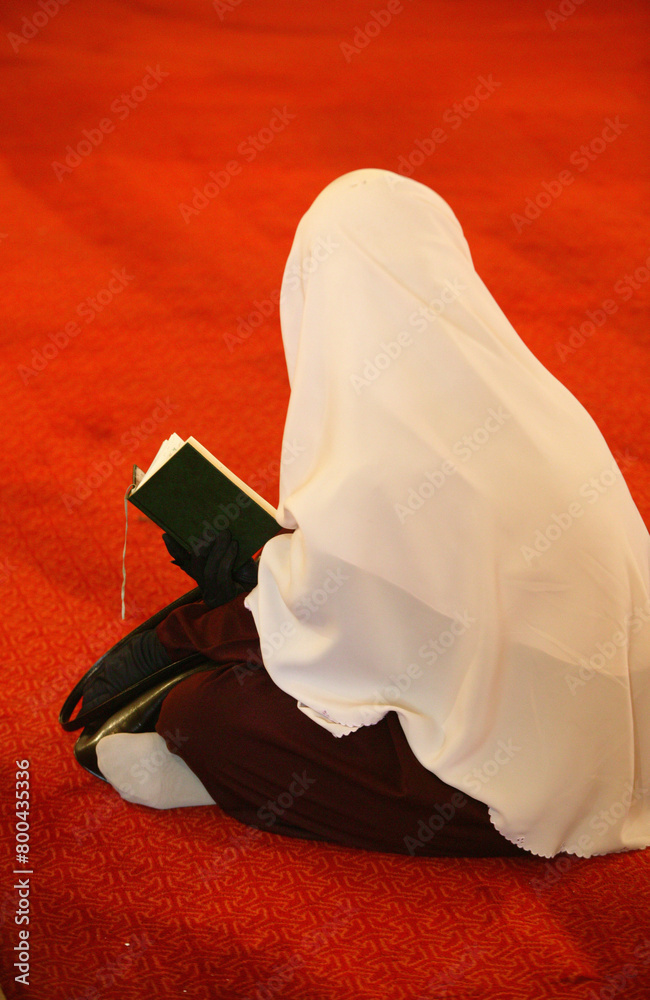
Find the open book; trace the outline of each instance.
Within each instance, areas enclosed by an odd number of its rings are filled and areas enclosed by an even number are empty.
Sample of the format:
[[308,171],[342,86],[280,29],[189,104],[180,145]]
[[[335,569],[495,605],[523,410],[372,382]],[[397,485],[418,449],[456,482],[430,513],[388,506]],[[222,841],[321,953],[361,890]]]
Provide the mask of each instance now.
[[234,569],[238,568],[259,550],[272,537],[282,530],[277,520],[277,511],[192,437],[185,441],[177,434],[173,434],[162,445],[146,473],[134,465],[133,483],[127,499],[190,552],[200,554],[220,530],[229,529],[240,546]]

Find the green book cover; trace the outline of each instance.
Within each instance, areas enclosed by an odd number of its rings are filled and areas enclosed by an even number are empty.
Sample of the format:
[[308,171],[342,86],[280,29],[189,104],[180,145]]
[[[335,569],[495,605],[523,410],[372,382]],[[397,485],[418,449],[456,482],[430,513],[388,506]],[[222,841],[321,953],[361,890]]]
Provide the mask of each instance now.
[[215,537],[216,531],[229,529],[240,545],[235,569],[252,556],[272,537],[282,530],[277,521],[277,512],[272,506],[223,465],[192,437],[185,442],[176,434],[162,445],[146,474],[134,467],[134,484],[128,497],[129,501],[190,552],[198,552]]

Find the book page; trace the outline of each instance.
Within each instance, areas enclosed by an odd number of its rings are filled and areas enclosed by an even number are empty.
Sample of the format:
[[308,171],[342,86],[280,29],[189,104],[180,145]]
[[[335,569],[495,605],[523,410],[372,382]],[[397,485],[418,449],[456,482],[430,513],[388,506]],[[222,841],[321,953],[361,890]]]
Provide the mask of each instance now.
[[170,437],[163,442],[147,471],[142,477],[133,491],[134,492],[145,482],[177,451],[185,444],[181,437],[174,432]]

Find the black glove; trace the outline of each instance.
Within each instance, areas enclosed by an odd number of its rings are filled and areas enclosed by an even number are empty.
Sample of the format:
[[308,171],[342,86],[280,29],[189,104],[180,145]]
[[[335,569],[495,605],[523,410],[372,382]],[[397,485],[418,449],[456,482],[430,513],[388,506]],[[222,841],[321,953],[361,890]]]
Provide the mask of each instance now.
[[190,553],[170,536],[166,533],[162,536],[173,563],[185,571],[197,584],[201,591],[204,603],[209,607],[218,607],[243,592],[251,590],[257,584],[257,563],[252,559],[248,560],[235,573],[233,568],[237,558],[239,545],[227,529],[218,533],[215,539],[199,553]]
[[252,558],[243,563],[235,572],[234,577],[235,581],[241,586],[242,591],[248,592],[257,586],[258,578],[258,561]]

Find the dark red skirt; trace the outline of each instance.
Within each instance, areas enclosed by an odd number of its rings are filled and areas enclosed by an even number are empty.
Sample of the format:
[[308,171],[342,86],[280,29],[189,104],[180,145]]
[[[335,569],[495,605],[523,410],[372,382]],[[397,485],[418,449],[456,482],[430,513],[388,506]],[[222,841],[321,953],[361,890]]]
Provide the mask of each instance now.
[[214,671],[196,674],[175,686],[164,701],[156,728],[171,751],[181,756],[225,813],[250,826],[289,836],[330,842],[351,847],[417,856],[531,856],[502,837],[490,823],[486,806],[438,779],[418,762],[409,747],[396,714],[391,711],[378,723],[337,739],[298,710],[295,699],[278,688],[263,667],[257,631],[242,596],[219,608],[207,609],[203,603],[181,606],[156,629],[160,640],[174,659],[198,650],[216,662]]

